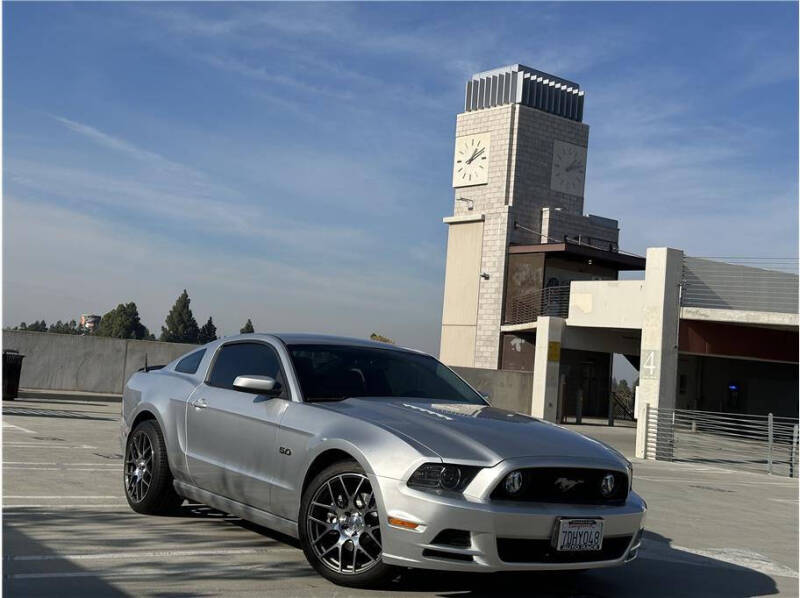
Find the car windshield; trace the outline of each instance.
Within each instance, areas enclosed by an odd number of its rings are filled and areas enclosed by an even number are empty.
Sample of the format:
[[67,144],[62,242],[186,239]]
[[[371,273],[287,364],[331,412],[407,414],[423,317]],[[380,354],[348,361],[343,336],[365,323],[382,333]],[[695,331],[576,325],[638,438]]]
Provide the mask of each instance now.
[[306,401],[339,400],[354,397],[372,397],[376,398],[399,397],[421,398],[459,403],[486,405],[485,401],[451,370],[430,356],[406,351],[368,347],[325,344],[327,345],[290,345],[288,348]]

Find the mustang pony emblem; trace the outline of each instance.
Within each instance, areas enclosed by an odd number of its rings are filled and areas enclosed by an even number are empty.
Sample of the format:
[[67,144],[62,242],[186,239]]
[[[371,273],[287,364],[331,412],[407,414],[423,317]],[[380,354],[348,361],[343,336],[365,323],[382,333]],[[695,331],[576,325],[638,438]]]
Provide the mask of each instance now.
[[561,478],[556,479],[554,483],[557,488],[563,493],[567,492],[576,486],[583,483],[583,480],[574,480],[563,477],[559,477]]

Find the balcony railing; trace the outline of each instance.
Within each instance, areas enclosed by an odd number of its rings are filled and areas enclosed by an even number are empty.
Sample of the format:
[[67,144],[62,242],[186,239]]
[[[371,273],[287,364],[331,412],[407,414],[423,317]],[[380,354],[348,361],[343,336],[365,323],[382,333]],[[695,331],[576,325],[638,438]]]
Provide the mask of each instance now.
[[781,259],[731,258],[716,259],[688,257],[684,257],[683,268],[681,306],[692,307],[796,314],[798,310],[798,260],[794,258]]
[[506,315],[505,323],[513,325],[535,322],[541,316],[553,316],[566,318],[569,310],[569,299],[570,285],[551,287],[520,295],[512,299],[509,307],[509,311]]

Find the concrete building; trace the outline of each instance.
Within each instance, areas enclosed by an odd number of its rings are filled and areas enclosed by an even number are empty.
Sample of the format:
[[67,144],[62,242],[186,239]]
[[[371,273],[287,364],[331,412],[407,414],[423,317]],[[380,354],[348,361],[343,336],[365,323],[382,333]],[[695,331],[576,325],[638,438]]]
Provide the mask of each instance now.
[[[643,270],[645,259],[618,252],[618,221],[584,213],[584,187],[589,128],[582,120],[584,95],[578,84],[519,64],[475,74],[466,86],[464,111],[457,116],[453,171],[454,200],[453,215],[444,219],[449,227],[440,357],[453,366],[534,370],[535,321],[540,316],[565,316],[571,280],[616,280],[620,270]],[[582,368],[593,382],[585,388],[588,414],[607,409],[611,362],[608,354],[590,350],[564,352],[563,358],[576,372]]]
[[[519,64],[476,74],[467,82],[464,111],[457,116],[453,165],[453,215],[446,217],[448,238],[440,357],[445,363],[464,368],[533,372],[529,413],[557,422],[577,415],[606,417],[609,411],[612,355],[623,354],[640,373],[639,406],[645,408],[691,409],[730,413],[768,413],[797,417],[798,311],[797,259],[781,263],[735,263],[685,256],[681,250],[651,247],[643,257],[619,250],[617,220],[584,214],[584,182],[589,128],[582,120],[584,95],[578,84]],[[644,271],[643,280],[619,280],[620,271]]]
[[453,168],[454,204],[453,215],[443,220],[449,225],[444,307],[442,326],[441,357],[452,364],[496,369],[500,361],[500,329],[503,312],[504,284],[509,246],[571,241],[584,245],[615,249],[618,241],[617,221],[583,214],[583,198],[589,127],[582,122],[584,94],[575,83],[518,64],[477,74],[467,83],[464,112],[457,116]]

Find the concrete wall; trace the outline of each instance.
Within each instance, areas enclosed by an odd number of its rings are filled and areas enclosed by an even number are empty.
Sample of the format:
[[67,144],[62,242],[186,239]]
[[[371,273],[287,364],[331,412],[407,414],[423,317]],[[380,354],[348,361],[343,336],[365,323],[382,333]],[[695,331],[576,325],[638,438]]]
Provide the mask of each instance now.
[[495,407],[526,414],[530,414],[530,409],[533,380],[531,372],[523,372],[462,367],[454,367],[453,369],[476,389],[483,393],[488,393],[490,403]]
[[541,236],[541,243],[561,242],[567,237],[572,240],[580,238],[583,243],[606,249],[612,249],[618,246],[619,233],[618,222],[612,219],[591,215],[576,214],[553,208],[543,208],[542,213]]
[[[20,331],[3,331],[3,349],[14,349],[24,355],[20,385],[24,389],[90,392],[110,394],[121,394],[126,381],[135,371],[144,366],[145,353],[149,365],[163,365],[192,350],[195,345]],[[456,371],[478,390],[489,394],[492,406],[524,413],[530,413],[532,386],[532,373],[457,367]]]
[[145,353],[149,365],[162,365],[191,350],[194,345],[85,336],[19,331],[3,331],[3,349],[14,349],[25,356],[22,365],[20,387],[27,389],[92,392],[112,394],[121,394],[125,383],[130,375],[143,366]]
[[633,280],[631,281],[573,281],[570,285],[570,294],[568,326],[580,326],[637,329],[641,329],[644,301],[644,280]]
[[445,364],[472,367],[475,361],[475,340],[477,328],[478,301],[483,235],[483,218],[478,220],[450,222],[448,237],[441,336],[439,357]]

